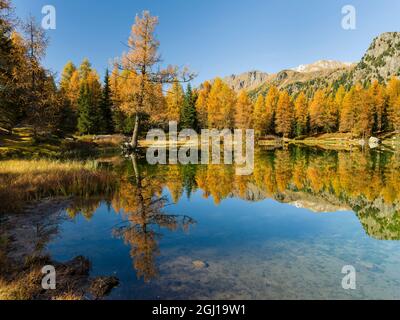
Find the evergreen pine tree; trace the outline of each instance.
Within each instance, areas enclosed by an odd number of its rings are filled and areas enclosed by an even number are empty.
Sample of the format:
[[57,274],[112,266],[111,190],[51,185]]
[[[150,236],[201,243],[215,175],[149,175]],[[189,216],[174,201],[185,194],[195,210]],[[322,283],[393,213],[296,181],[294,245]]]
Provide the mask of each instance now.
[[101,131],[105,133],[109,134],[114,132],[113,118],[112,113],[112,108],[113,104],[111,98],[111,94],[109,76],[109,71],[107,70],[106,72],[100,105],[101,119],[100,123]]
[[80,134],[94,134],[98,132],[98,116],[97,109],[93,102],[92,95],[90,88],[88,83],[83,83],[80,90],[80,94],[78,102],[79,109],[78,126],[78,130]]
[[190,84],[188,84],[187,90],[185,96],[184,101],[181,112],[181,128],[184,129],[197,129],[197,121],[196,100],[196,95],[194,94]]
[[127,133],[126,130],[126,125],[127,117],[119,108],[115,108],[117,109],[113,110],[113,116],[112,114],[113,122],[114,132],[119,133],[123,133],[123,134]]
[[71,104],[69,100],[65,99],[64,100],[62,96],[61,101],[60,112],[60,116],[62,120],[59,125],[60,129],[63,133],[73,133],[76,131],[77,123],[77,119],[76,112],[71,108]]

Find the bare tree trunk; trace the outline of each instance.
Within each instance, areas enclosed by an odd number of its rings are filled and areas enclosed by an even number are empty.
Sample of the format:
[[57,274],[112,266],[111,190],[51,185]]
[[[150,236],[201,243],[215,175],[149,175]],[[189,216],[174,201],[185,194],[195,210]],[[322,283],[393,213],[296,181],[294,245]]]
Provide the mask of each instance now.
[[131,147],[134,149],[136,149],[138,145],[139,128],[140,126],[140,118],[139,114],[136,114],[135,121],[134,129],[131,142]]
[[131,158],[133,169],[134,169],[135,179],[137,183],[137,186],[139,186],[140,180],[140,174],[139,169],[137,163],[137,159],[135,154],[131,154]]

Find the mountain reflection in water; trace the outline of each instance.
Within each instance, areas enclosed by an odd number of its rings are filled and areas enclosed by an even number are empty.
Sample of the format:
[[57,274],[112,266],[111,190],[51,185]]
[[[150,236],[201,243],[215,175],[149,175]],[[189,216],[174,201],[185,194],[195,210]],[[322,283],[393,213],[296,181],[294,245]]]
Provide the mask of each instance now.
[[[68,220],[63,220],[55,230],[56,237],[46,237],[47,249],[56,259],[67,260],[79,254],[89,257],[93,262],[95,275],[115,273],[121,280],[121,287],[114,291],[111,298],[168,298],[214,298],[218,299],[245,298],[303,298],[322,297],[337,298],[350,297],[340,287],[341,267],[349,263],[364,271],[360,278],[366,280],[372,291],[358,291],[349,295],[354,298],[377,297],[392,297],[400,278],[396,267],[400,261],[400,241],[399,195],[400,177],[400,156],[395,153],[376,151],[332,151],[313,148],[290,147],[276,150],[257,150],[254,172],[251,176],[237,176],[233,165],[180,165],[150,166],[142,159],[117,157],[100,163],[116,172],[117,186],[111,195],[85,198],[73,198],[64,209]],[[311,272],[317,267],[322,270],[318,276]],[[127,268],[126,254],[132,263]]]

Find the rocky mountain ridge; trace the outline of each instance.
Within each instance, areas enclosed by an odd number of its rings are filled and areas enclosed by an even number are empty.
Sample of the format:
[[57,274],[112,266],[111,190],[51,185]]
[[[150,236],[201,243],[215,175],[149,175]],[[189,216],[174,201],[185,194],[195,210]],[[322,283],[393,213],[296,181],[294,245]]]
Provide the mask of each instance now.
[[301,65],[292,69],[283,70],[275,74],[270,74],[259,71],[252,71],[223,78],[223,81],[236,91],[245,90],[250,92],[252,96],[266,93],[272,85],[276,86],[280,89],[288,90],[292,95],[302,90],[311,93],[317,89],[326,87],[330,85],[337,87],[341,85],[349,86],[359,82],[363,83],[375,80],[382,82],[386,82],[393,76],[400,76],[400,32],[386,32],[375,38],[359,63],[342,62],[331,60],[322,60],[306,65]]
[[254,70],[255,71],[246,72],[238,75],[234,75],[234,74],[224,78],[223,81],[228,84],[236,91],[245,90],[251,90],[255,89],[264,83],[269,79],[270,75],[267,73]]

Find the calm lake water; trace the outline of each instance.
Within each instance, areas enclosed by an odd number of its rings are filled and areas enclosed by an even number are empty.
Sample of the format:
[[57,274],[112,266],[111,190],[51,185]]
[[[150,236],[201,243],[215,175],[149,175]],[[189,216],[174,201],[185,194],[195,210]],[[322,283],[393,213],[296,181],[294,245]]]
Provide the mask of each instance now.
[[[119,174],[118,191],[108,199],[77,199],[64,213],[66,218],[59,225],[58,232],[47,245],[48,252],[58,261],[67,261],[79,255],[87,256],[92,262],[92,275],[116,275],[120,280],[120,286],[112,291],[109,299],[359,299],[400,299],[400,220],[399,213],[400,159],[398,155],[376,151],[368,152],[327,151],[297,148],[257,152],[254,175],[237,177],[233,166],[148,166],[141,161],[121,160],[113,164],[113,169]],[[343,290],[342,285],[342,268],[347,265],[353,265],[357,271],[356,290]]]

